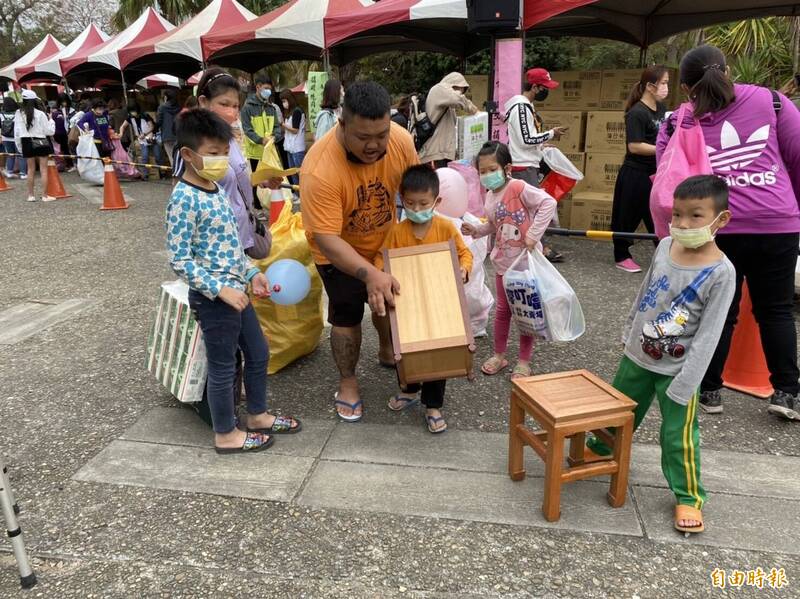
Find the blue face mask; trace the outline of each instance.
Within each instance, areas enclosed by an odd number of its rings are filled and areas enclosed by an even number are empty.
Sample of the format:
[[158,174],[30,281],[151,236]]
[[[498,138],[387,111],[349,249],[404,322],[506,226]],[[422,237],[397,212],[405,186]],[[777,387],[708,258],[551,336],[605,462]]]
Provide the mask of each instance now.
[[260,92],[260,97],[265,100],[268,100],[270,97],[272,92],[271,89],[267,88],[263,88]]
[[434,214],[434,208],[429,208],[431,209],[420,211],[413,211],[405,208],[405,213],[407,217],[411,222],[419,224],[423,224],[429,221],[433,218]]
[[480,183],[486,188],[493,191],[502,187],[506,182],[506,177],[504,171],[498,170],[480,176]]

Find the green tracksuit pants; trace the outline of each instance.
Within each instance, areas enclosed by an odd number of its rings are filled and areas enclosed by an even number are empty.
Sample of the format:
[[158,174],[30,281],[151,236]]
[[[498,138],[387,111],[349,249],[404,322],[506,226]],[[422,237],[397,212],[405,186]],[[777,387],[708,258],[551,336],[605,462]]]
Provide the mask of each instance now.
[[[674,377],[651,372],[637,365],[627,357],[623,356],[612,386],[628,396],[638,404],[635,410],[634,429],[638,428],[650,407],[655,396],[658,400],[662,421],[660,430],[661,462],[662,471],[670,488],[675,495],[678,503],[701,509],[707,495],[700,482],[700,439],[697,415],[698,394],[694,395],[686,407],[667,397],[666,391]],[[611,449],[597,438],[590,438],[587,444],[595,452],[601,455],[610,455]]]

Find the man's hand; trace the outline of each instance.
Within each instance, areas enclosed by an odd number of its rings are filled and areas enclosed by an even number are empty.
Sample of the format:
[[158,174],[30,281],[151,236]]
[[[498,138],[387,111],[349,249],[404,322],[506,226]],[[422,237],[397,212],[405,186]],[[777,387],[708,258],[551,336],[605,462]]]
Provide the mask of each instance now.
[[462,225],[461,230],[462,234],[467,236],[474,237],[477,232],[476,227],[465,222]]
[[249,298],[245,293],[230,287],[223,287],[218,296],[221,300],[232,307],[239,312],[242,312],[247,306],[249,302]]
[[557,141],[560,140],[561,137],[566,134],[569,128],[567,127],[554,127],[553,130],[553,139]]
[[275,190],[280,189],[281,185],[282,185],[283,181],[281,177],[274,177],[260,183],[259,187],[263,188],[267,188]]
[[[364,280],[366,285],[369,305],[372,311],[376,314],[381,317],[385,316],[387,311],[385,306],[394,307],[394,295],[400,293],[400,286],[398,281],[392,276],[377,269],[373,268],[369,272],[361,273],[367,269],[359,269],[355,277]],[[360,274],[364,276],[357,276]]]
[[469,275],[468,271],[464,268],[460,268],[460,269],[462,280],[463,283],[467,283],[469,279]]
[[251,280],[252,290],[254,295],[259,298],[265,298],[271,296],[271,291],[269,282],[263,273],[259,273]]

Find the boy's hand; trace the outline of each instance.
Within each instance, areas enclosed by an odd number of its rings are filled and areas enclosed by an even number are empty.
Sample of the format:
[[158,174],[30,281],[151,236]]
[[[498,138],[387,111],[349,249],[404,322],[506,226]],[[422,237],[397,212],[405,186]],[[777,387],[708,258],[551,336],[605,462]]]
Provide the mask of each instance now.
[[467,283],[469,279],[469,274],[468,272],[464,267],[460,268],[462,280],[463,283]]
[[254,295],[259,298],[268,298],[271,294],[270,286],[269,282],[263,273],[259,273],[251,280],[252,290]]
[[239,312],[242,312],[247,306],[249,302],[249,298],[245,293],[230,287],[223,287],[218,296],[221,300],[232,307]]
[[462,234],[472,237],[474,237],[477,232],[476,227],[472,225],[467,223],[463,223],[461,229]]

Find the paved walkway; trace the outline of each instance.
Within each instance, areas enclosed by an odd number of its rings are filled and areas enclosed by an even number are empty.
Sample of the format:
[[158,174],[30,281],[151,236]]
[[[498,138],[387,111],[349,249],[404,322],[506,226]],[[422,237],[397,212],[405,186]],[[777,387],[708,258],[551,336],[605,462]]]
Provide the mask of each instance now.
[[[543,463],[528,449],[526,481],[513,483],[506,474],[507,438],[505,434],[454,430],[433,437],[421,426],[358,423],[353,425],[326,420],[306,420],[301,435],[279,437],[268,453],[239,456],[218,456],[210,446],[211,432],[190,407],[154,408],[77,472],[76,480],[212,494],[291,503],[312,508],[341,509],[528,526],[643,537],[665,542],[687,542],[671,527],[672,500],[660,470],[659,448],[652,445],[634,445],[629,500],[617,510],[606,504],[607,478],[566,484],[562,496],[562,518],[556,523],[545,522],[540,511],[543,489]],[[703,452],[704,483],[711,498],[706,506],[707,532],[688,541],[734,549],[758,550],[800,555],[800,477],[800,457],[767,456],[711,450]]]

